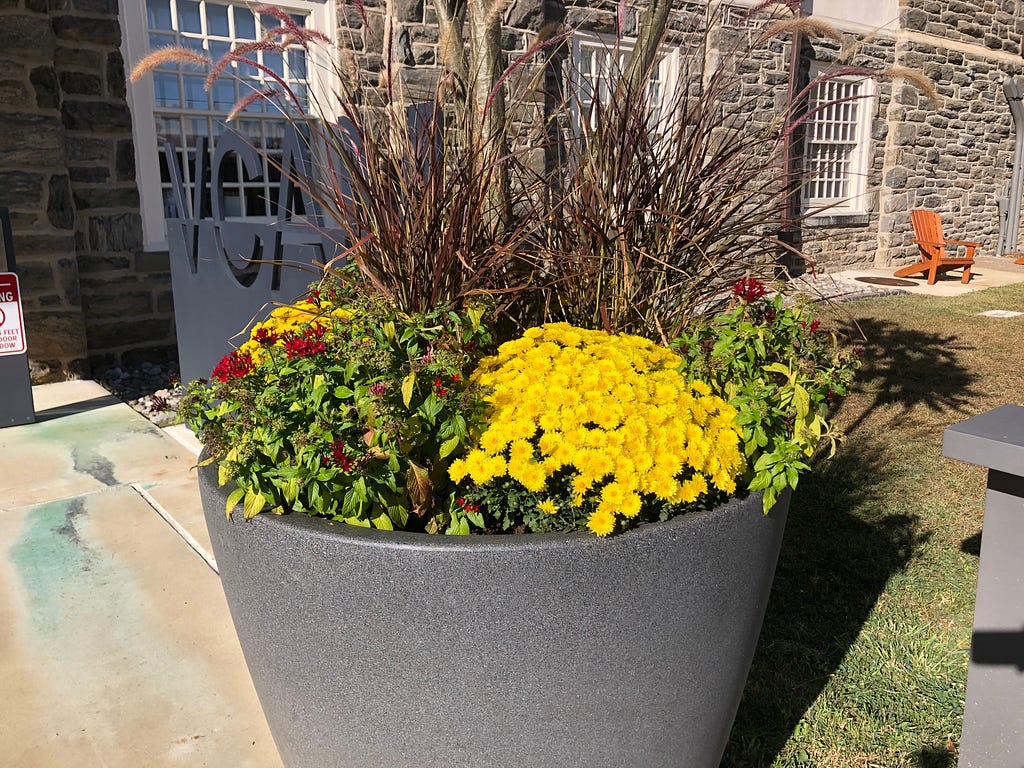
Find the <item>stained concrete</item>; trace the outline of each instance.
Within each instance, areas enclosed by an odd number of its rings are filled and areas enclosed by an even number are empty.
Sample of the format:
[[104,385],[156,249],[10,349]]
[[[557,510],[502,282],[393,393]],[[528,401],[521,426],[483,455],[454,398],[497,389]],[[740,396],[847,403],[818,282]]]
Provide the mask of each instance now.
[[0,677],[0,764],[8,768],[183,766],[278,768],[281,764],[246,669],[217,574],[182,534],[209,548],[190,451],[90,381],[34,387],[33,394],[40,422],[0,430]]

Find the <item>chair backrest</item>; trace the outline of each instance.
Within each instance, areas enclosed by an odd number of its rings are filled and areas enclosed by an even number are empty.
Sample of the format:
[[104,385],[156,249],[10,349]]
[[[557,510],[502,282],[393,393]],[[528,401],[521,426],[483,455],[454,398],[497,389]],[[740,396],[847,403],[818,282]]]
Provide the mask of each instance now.
[[933,211],[922,209],[911,210],[912,223],[916,239],[924,242],[918,242],[922,260],[930,260],[941,258],[945,250],[940,214]]

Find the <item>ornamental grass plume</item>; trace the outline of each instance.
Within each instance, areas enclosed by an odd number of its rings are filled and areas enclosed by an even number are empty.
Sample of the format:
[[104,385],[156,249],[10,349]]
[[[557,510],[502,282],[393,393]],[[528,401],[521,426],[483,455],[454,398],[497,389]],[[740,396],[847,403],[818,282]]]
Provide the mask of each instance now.
[[[455,482],[471,481],[469,493],[480,500],[486,514],[506,529],[553,530],[578,527],[582,522],[602,537],[642,521],[663,518],[736,490],[736,476],[745,468],[735,410],[700,381],[688,382],[679,371],[680,357],[644,338],[575,328],[564,322],[529,329],[521,338],[506,343],[480,363],[472,379],[486,391],[486,426],[474,450],[452,464],[448,473]],[[519,499],[519,505],[508,505],[508,498]]]

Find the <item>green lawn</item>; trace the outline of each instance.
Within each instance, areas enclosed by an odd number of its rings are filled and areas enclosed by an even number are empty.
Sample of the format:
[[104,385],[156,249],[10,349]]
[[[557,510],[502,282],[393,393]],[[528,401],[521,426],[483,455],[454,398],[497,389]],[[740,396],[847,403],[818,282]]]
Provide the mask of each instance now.
[[1024,317],[1005,319],[978,316],[987,309],[1024,310],[1024,284],[948,298],[900,296],[858,301],[830,308],[832,323],[865,340],[865,358],[857,389],[842,405],[836,419],[847,435],[835,459],[818,462],[794,495],[785,541],[758,650],[722,768],[815,767],[953,768],[959,746],[985,490],[985,470],[941,457],[942,432],[947,426],[1005,403],[1024,405]]

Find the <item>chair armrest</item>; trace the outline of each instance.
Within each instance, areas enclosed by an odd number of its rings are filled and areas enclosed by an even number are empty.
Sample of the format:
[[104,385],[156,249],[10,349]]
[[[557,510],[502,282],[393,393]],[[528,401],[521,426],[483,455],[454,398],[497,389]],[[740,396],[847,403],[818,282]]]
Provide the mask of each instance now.
[[967,247],[968,246],[974,247],[976,248],[981,246],[982,244],[980,243],[964,241],[954,240],[947,240],[946,243],[951,244],[959,245]]

